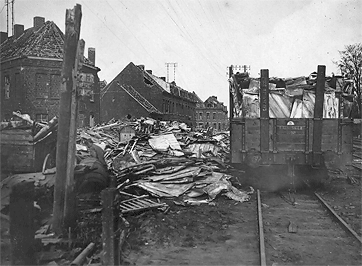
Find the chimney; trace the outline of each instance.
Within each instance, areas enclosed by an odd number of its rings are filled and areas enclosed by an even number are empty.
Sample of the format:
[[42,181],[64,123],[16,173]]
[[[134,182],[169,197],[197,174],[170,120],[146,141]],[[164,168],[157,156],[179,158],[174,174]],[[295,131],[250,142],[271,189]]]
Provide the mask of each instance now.
[[0,32],[0,44],[7,40],[8,36],[8,33],[6,32]]
[[95,65],[95,48],[89,47],[88,50],[88,59],[91,61],[92,65]]
[[144,71],[145,69],[145,65],[138,65],[139,68]]
[[40,29],[45,23],[45,18],[43,17],[37,17],[39,16],[33,18],[33,27],[34,31],[36,31]]
[[160,77],[162,80],[166,82],[166,77]]
[[17,38],[21,35],[23,34],[24,30],[24,25],[16,24],[14,26],[14,34],[15,38]]
[[152,70],[146,70],[146,72],[152,75]]

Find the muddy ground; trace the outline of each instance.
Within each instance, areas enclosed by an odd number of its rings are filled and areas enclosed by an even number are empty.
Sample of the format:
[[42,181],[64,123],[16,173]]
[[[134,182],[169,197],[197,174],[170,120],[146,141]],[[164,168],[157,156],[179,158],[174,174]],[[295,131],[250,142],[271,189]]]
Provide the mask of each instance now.
[[[176,199],[164,201],[170,206],[169,211],[151,210],[135,215],[125,216],[130,225],[129,233],[123,245],[122,254],[122,264],[127,265],[256,265],[260,264],[257,222],[256,194],[254,192],[249,202],[240,203],[220,195],[210,204],[203,204],[199,206],[180,206],[175,204]],[[362,235],[361,214],[361,172],[353,168],[349,174],[353,176],[358,180],[360,184],[352,184],[343,178],[334,178],[318,186],[312,181],[326,172],[305,173],[313,188],[307,188],[299,178],[295,182],[297,189],[311,189],[319,192],[331,205],[352,227],[358,234]],[[236,170],[230,173],[234,176],[231,181],[236,188],[248,190],[250,185],[263,191],[270,191],[287,190],[290,182],[285,173],[285,169],[273,170],[265,169],[261,172],[255,171],[240,172]],[[71,252],[67,251],[62,258],[40,263],[44,265],[53,261],[60,265],[68,265],[83,248],[90,242],[97,242],[96,250],[88,263],[99,263],[101,247],[101,215],[89,215],[85,222],[80,220],[76,238],[84,243],[78,243]],[[2,244],[1,265],[9,263],[9,249]],[[298,170],[296,174],[300,175],[302,171]]]
[[[122,254],[123,264],[134,265],[256,265],[260,264],[257,224],[256,201],[255,193],[249,202],[237,203],[221,195],[213,201],[214,205],[207,205],[182,207],[175,205],[172,201],[168,202],[171,207],[169,213],[149,212],[140,215],[127,218],[131,225],[131,231],[125,243]],[[297,190],[310,190],[318,191],[353,228],[358,234],[362,235],[361,214],[361,184],[350,184],[346,179],[336,178],[317,186],[313,181],[319,173],[306,173],[312,188],[307,187],[301,180],[296,180]],[[233,184],[240,188],[244,188],[248,185],[258,187],[263,191],[276,191],[289,189],[285,185],[289,180],[282,170],[278,170],[263,175],[273,179],[260,178],[255,180],[256,176],[263,177],[262,173],[247,173],[234,172]],[[360,180],[360,172],[352,169],[350,174]],[[293,261],[294,257],[289,260],[286,256],[285,261]]]

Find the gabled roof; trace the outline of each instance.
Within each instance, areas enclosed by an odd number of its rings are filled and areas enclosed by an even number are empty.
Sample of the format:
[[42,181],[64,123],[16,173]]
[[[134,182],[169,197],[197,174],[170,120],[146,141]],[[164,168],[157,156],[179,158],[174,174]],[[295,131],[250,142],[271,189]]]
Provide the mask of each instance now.
[[[172,83],[167,82],[162,79],[161,78],[149,73],[141,68],[137,66],[136,66],[143,74],[144,77],[150,80],[152,80],[156,87],[163,91],[165,91],[173,95],[176,95],[187,100],[196,102],[197,101],[194,97],[194,94],[176,85],[175,82],[170,82]],[[130,64],[134,65],[132,62]]]
[[[64,34],[55,23],[51,21],[46,21],[42,27],[35,31],[33,27],[26,30],[17,38],[14,36],[10,37],[0,45],[0,55],[1,61],[9,60],[14,58],[31,56],[32,57],[46,58],[63,59]],[[84,64],[90,67],[96,68],[85,56],[84,59]]]
[[24,33],[17,38],[13,36],[9,38],[1,44],[0,48],[1,50],[1,59],[3,60],[13,58],[15,57],[30,56],[52,58],[56,58],[63,59],[63,53],[64,35],[54,22],[48,20],[40,29],[36,31],[32,28],[25,30]]
[[146,99],[133,88],[132,86],[128,85],[120,85],[118,82],[116,83],[119,88],[123,90],[128,94],[144,108],[147,112],[152,113],[162,114],[162,112],[161,112]]
[[203,103],[203,102],[199,96],[194,92],[193,91],[194,97],[197,103]]

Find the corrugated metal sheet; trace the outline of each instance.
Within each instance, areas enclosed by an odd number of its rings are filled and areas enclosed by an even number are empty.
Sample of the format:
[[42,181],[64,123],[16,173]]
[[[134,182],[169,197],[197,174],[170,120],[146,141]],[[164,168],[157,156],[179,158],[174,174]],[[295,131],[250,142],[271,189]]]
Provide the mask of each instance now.
[[259,95],[245,93],[243,96],[244,115],[244,117],[249,118],[255,118],[260,117],[260,110]]
[[[294,101],[290,118],[313,118],[314,114],[315,94],[311,92],[304,91],[303,96],[303,100],[295,99]],[[339,99],[336,97],[334,92],[329,93],[325,93],[324,98],[323,114],[323,118],[339,118],[339,108],[338,110],[339,103]]]
[[272,118],[288,118],[290,117],[291,109],[293,102],[293,98],[286,95],[279,94],[275,93],[270,93],[269,96],[269,117]]
[[303,99],[295,99],[293,105],[290,118],[313,118],[314,112],[315,94],[308,92],[304,92],[303,95]]
[[[269,118],[313,118],[314,114],[315,96],[314,92],[310,91],[304,91],[303,94],[302,99],[284,94],[280,93],[273,93],[273,92],[269,94]],[[260,117],[260,108],[259,95],[255,94],[244,93],[243,97],[244,115],[247,118],[256,118]],[[330,93],[325,93],[324,97],[323,118],[339,118],[339,99],[336,97],[334,92],[328,92]]]
[[323,117],[326,118],[338,118],[339,116],[339,98],[336,97],[334,92],[326,94],[325,95],[324,102]]

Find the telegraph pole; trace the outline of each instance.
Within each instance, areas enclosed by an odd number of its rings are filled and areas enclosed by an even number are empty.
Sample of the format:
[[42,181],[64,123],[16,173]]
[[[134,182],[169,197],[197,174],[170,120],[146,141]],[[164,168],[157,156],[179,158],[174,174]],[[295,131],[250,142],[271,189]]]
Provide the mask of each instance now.
[[[14,4],[15,0],[5,0],[5,4],[7,9],[7,31],[8,35],[10,35],[9,32],[10,17],[9,14],[10,8],[11,10],[11,23],[12,35],[14,35]],[[11,7],[10,5],[11,3]]]
[[165,63],[167,70],[167,82],[169,82],[169,67],[172,66],[174,67],[174,80],[175,82],[175,77],[176,67],[179,65],[176,63]]

